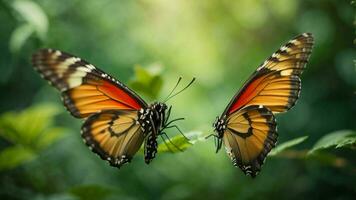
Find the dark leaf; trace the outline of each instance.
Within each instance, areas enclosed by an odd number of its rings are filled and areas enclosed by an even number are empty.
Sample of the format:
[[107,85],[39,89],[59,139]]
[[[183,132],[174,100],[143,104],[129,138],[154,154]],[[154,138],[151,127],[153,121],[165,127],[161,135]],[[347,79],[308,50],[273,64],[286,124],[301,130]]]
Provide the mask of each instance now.
[[296,138],[285,142],[278,145],[273,149],[272,150],[268,155],[271,156],[275,156],[287,149],[297,145],[305,141],[308,137],[309,136],[301,136],[303,137]]

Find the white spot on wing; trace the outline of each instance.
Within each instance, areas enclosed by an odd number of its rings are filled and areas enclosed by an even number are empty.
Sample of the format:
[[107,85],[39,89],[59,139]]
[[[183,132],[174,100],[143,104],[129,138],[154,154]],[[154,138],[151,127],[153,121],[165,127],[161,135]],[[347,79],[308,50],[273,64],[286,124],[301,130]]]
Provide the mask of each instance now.
[[293,70],[294,69],[290,69],[286,70],[283,70],[279,73],[283,76],[288,76],[292,74]]
[[58,57],[61,55],[61,52],[57,50],[54,52],[54,54],[57,58]]
[[86,67],[92,70],[96,69],[95,68],[93,65],[89,64],[87,64]]
[[77,71],[69,75],[67,82],[68,81],[69,88],[73,88],[78,86],[82,84],[82,78],[87,74],[86,72],[77,70]]
[[288,51],[289,48],[285,46],[283,46],[279,49],[282,51]]
[[77,70],[89,73],[93,70],[92,69],[84,67],[78,67]]
[[294,40],[290,40],[289,43],[295,44],[297,40],[293,39]]
[[267,62],[265,61],[261,66],[257,68],[257,71],[260,71],[263,67],[264,69],[264,65],[265,66]]
[[[62,70],[57,70],[58,75],[60,78],[64,76],[63,75],[69,67],[71,65],[81,60],[80,59],[80,58],[75,57],[71,57],[71,58],[66,59],[64,62],[60,63],[56,66],[57,69],[61,69]],[[57,51],[57,52],[61,53],[58,51]]]

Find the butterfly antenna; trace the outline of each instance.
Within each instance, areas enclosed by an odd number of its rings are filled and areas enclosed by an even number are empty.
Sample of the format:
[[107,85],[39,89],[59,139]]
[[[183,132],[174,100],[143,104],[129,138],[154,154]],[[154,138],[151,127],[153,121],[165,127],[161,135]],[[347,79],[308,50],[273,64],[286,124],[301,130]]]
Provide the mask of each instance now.
[[163,128],[166,128],[170,126],[170,124],[172,124],[174,122],[182,120],[185,120],[185,118],[178,118],[174,119],[166,123]]
[[179,78],[176,84],[169,94],[168,95],[163,102],[165,102],[170,98],[170,94],[171,96],[172,94],[175,90],[179,84],[182,79],[182,77],[179,77]]
[[175,93],[175,94],[170,96],[167,98],[166,99],[164,102],[165,102],[179,94],[185,90],[193,84],[193,82],[197,79],[194,77],[190,82],[189,84],[179,91]]

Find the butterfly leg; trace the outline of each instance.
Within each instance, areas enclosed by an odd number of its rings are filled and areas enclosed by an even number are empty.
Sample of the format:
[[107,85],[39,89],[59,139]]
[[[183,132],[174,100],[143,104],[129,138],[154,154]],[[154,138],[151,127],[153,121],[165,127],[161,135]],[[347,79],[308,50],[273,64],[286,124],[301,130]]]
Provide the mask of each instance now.
[[160,136],[163,142],[167,147],[170,152],[173,153],[173,151],[169,146],[166,141],[166,140],[162,135],[162,133]]
[[216,152],[217,153],[220,149],[222,145],[222,139],[217,136],[216,134],[211,134],[207,136],[206,135],[205,139],[210,139],[208,138],[213,137],[214,139],[214,144],[217,149]]
[[218,138],[217,136],[217,147],[216,152],[217,154],[220,149],[221,149],[223,140],[221,139],[223,138]]
[[172,128],[176,128],[181,135],[186,139],[189,140],[183,133],[179,128],[177,125],[173,125],[169,126],[164,127],[167,129]]
[[163,126],[163,128],[168,128],[166,127],[170,126],[170,124],[173,124],[171,123],[178,121],[186,119],[184,118],[176,118],[178,119],[174,119],[170,121]]
[[173,153],[173,152],[165,141],[162,136],[163,135],[166,137],[170,144],[171,144],[177,149],[182,152],[184,151],[181,149],[173,143],[165,132],[163,132],[162,131],[161,136],[165,144],[169,150]]
[[172,106],[170,106],[167,112],[167,116],[165,117],[164,122],[163,124],[167,124],[168,121],[170,117]]
[[206,136],[205,139],[209,139],[211,137],[217,138],[218,136],[215,134],[210,134]]

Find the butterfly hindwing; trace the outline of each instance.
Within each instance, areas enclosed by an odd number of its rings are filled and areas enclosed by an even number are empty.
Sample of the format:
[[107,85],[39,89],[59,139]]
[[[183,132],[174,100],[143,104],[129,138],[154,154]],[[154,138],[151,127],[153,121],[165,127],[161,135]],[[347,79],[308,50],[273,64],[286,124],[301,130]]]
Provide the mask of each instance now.
[[312,50],[313,43],[313,39],[312,35],[308,33],[304,33],[291,40],[277,51],[260,66],[231,101],[224,113],[228,114],[249,105],[263,105],[270,109],[273,113],[284,112],[291,108],[299,97],[301,86],[300,76],[304,69]]
[[89,115],[103,110],[122,109],[128,109],[137,110],[148,105],[137,95],[123,84],[89,63],[79,58],[57,50],[47,49],[43,49],[33,55],[32,60],[34,67],[39,73],[55,87],[62,92],[62,97],[64,104],[73,116],[80,118],[88,117]]
[[137,116],[138,116],[136,111],[128,110],[112,110],[108,111],[104,111],[90,116],[85,122],[82,127],[82,136],[86,144],[103,159],[108,161],[113,166],[119,167],[125,163],[130,161],[133,156],[139,149],[144,141],[145,135],[138,121]]
[[265,107],[252,105],[235,112],[228,116],[226,124],[226,127],[223,138],[226,150],[234,165],[240,167],[245,174],[249,174],[253,177],[257,175],[267,155],[275,145],[277,140],[276,125],[275,117],[269,109]]

